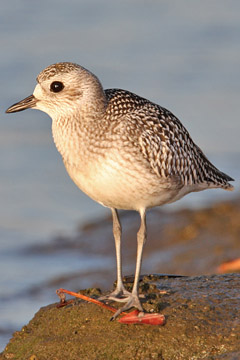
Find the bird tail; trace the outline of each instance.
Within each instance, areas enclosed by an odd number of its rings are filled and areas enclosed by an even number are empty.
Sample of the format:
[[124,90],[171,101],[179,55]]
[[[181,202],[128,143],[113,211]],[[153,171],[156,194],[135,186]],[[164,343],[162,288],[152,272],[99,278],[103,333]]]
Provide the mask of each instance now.
[[234,179],[233,178],[217,169],[212,163],[208,161],[208,166],[207,173],[208,175],[206,179],[204,180],[207,181],[210,185],[211,186],[217,188],[221,188],[228,191],[232,191],[234,190],[234,186],[228,182],[230,181],[234,181]]

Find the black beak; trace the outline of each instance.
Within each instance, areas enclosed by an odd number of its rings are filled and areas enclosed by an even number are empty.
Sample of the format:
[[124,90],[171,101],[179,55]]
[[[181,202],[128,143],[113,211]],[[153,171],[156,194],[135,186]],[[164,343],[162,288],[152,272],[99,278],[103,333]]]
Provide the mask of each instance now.
[[34,108],[37,102],[37,99],[33,96],[35,95],[31,95],[26,98],[15,104],[14,104],[7,109],[6,112],[6,113],[10,113],[22,111],[29,108]]

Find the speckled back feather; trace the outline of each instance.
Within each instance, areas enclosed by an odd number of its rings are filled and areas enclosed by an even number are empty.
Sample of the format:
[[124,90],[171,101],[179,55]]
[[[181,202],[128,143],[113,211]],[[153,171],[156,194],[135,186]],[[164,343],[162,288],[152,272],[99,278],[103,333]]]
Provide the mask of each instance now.
[[167,178],[177,176],[181,181],[183,185],[206,184],[210,187],[220,187],[231,190],[233,186],[227,182],[233,180],[232,178],[217,169],[206,157],[198,146],[192,140],[188,132],[179,120],[168,110],[128,91],[117,89],[107,89],[105,92],[108,102],[106,117],[110,119],[124,117],[129,122],[129,130],[134,132],[135,138],[138,137],[138,144],[143,156],[147,159],[155,173],[161,177]]

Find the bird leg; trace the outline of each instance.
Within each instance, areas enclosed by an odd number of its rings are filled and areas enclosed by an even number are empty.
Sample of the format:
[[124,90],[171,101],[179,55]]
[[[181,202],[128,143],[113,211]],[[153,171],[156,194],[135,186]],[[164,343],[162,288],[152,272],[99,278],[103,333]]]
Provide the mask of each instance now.
[[145,209],[141,211],[140,212],[141,220],[141,224],[139,230],[137,234],[137,255],[136,266],[135,277],[132,292],[125,300],[126,304],[115,313],[111,319],[111,320],[115,320],[118,315],[122,312],[128,310],[133,307],[137,308],[138,310],[143,311],[143,309],[139,299],[139,280],[141,268],[142,259],[143,247],[146,240],[146,216]]
[[124,301],[122,302],[127,301],[126,298],[128,298],[131,293],[126,290],[123,284],[122,277],[122,273],[121,252],[121,236],[122,232],[121,225],[118,214],[117,209],[113,208],[110,210],[112,211],[113,227],[113,233],[115,241],[116,254],[117,272],[117,282],[116,289],[108,295],[100,297],[99,300],[103,300]]

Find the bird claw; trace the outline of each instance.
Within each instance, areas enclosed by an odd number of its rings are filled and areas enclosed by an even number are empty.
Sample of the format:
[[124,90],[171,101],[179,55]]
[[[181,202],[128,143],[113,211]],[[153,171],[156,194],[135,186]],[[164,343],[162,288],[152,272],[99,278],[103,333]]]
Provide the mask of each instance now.
[[141,304],[139,299],[138,296],[132,294],[127,298],[127,302],[124,306],[117,310],[111,318],[110,321],[112,321],[116,319],[121,313],[134,307],[140,311],[141,312],[143,312],[144,311]]
[[127,302],[129,298],[131,295],[132,294],[125,289],[117,290],[117,289],[112,292],[111,293],[104,296],[99,297],[98,300],[103,301],[110,301],[123,302]]

